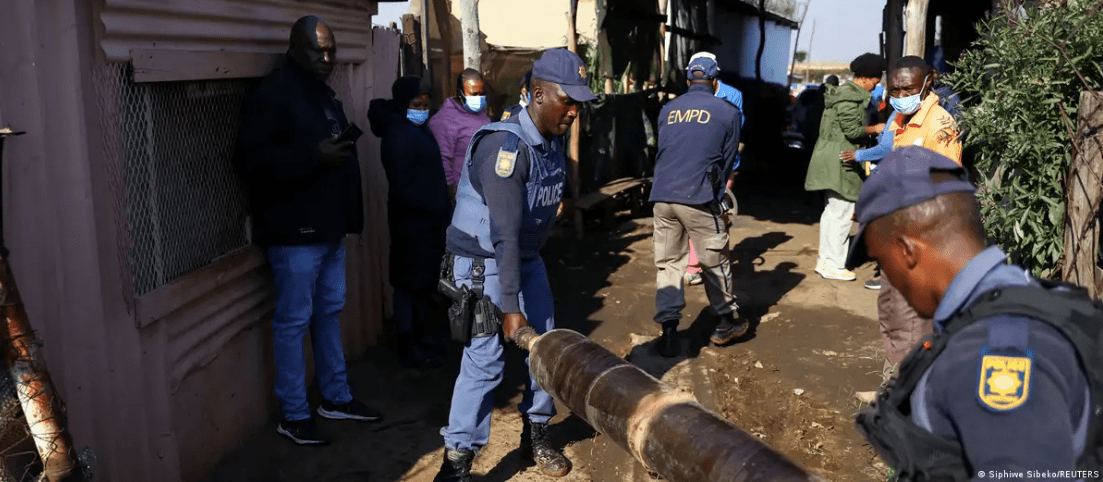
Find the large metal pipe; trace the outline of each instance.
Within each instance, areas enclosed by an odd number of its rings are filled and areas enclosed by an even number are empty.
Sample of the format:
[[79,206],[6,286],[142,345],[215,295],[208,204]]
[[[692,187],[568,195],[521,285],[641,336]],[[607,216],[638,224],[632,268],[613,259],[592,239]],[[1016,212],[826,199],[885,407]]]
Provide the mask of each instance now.
[[737,481],[742,482],[771,481],[779,482],[818,481],[822,480],[728,421],[697,403],[691,394],[677,391],[575,331],[558,329],[539,335],[528,326],[514,334],[519,346],[529,351],[531,373],[543,389],[598,431],[606,435],[649,469],[671,482]]
[[16,387],[17,394],[28,422],[30,432],[44,467],[43,471],[44,479],[51,482],[81,480],[71,439],[65,428],[64,410],[56,396],[52,382],[38,352],[38,342],[35,338],[29,322],[6,257],[0,255],[0,314],[6,330],[0,331],[0,336],[6,349],[5,359]]

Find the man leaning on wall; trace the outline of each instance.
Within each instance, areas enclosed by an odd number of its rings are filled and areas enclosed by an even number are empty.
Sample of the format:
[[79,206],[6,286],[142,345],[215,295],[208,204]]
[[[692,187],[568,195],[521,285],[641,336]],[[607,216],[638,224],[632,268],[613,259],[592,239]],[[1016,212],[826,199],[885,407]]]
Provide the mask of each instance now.
[[316,413],[328,419],[370,421],[381,419],[380,412],[354,399],[347,381],[346,365],[340,338],[339,316],[345,304],[345,235],[361,233],[364,225],[361,180],[354,139],[338,138],[349,125],[340,103],[325,82],[334,68],[337,44],[332,32],[323,20],[309,15],[298,20],[292,28],[285,66],[264,78],[246,100],[243,110],[243,122],[238,141],[240,172],[248,187],[253,223],[253,241],[265,249],[273,274],[276,304],[272,320],[275,369],[275,390],[283,418],[276,430],[299,445],[319,445],[329,442],[316,425],[307,401],[306,370],[303,341],[308,328],[311,332],[317,385],[323,399]]

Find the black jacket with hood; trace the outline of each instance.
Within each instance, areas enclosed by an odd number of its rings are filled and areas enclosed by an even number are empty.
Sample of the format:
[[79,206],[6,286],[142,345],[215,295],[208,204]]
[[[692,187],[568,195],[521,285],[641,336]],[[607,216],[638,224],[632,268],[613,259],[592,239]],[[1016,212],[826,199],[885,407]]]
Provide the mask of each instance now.
[[427,123],[417,127],[405,117],[405,109],[396,107],[393,100],[374,99],[370,104],[368,118],[372,133],[381,139],[381,157],[388,181],[388,221],[391,237],[390,260],[390,279],[393,286],[415,291],[430,290],[436,286],[441,259],[444,253],[446,229],[450,223],[452,211],[439,147]]

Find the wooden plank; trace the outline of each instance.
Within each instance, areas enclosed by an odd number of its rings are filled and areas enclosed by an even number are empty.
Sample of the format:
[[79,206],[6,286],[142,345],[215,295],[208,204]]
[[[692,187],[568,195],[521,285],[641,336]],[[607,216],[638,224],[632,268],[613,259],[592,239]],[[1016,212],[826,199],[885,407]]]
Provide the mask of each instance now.
[[264,254],[254,244],[227,255],[171,283],[139,297],[135,302],[135,320],[139,329],[163,318],[214,290],[219,289],[225,283],[236,278],[266,263]]
[[1100,228],[1098,219],[1103,190],[1101,183],[1103,176],[1103,132],[1099,131],[1097,126],[1103,125],[1103,91],[1081,93],[1078,125],[1076,135],[1072,140],[1075,147],[1065,187],[1066,197],[1066,215],[1064,239],[1064,261],[1061,268],[1063,280],[1084,286],[1092,296],[1098,297],[1100,290],[1096,283],[1097,255],[1099,248]]
[[157,82],[261,77],[267,74],[282,63],[284,55],[280,54],[212,51],[154,50],[136,49],[131,52],[131,61],[133,66],[135,82]]

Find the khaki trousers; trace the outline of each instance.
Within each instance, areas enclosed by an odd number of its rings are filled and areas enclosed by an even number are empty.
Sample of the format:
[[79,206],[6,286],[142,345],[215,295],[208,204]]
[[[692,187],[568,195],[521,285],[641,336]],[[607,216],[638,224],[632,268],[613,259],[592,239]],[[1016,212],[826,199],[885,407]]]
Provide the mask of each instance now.
[[693,243],[701,269],[707,296],[714,316],[725,315],[738,309],[734,295],[730,259],[729,236],[723,219],[711,213],[706,207],[659,202],[654,205],[654,258],[657,269],[656,322],[679,321],[685,306],[683,278],[688,263],[689,243]]

